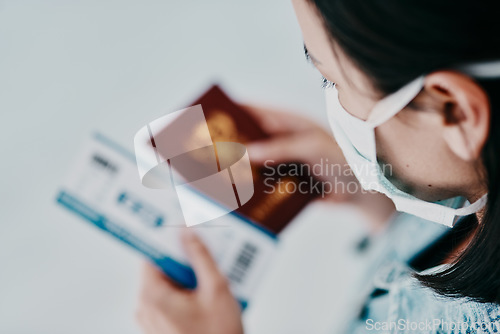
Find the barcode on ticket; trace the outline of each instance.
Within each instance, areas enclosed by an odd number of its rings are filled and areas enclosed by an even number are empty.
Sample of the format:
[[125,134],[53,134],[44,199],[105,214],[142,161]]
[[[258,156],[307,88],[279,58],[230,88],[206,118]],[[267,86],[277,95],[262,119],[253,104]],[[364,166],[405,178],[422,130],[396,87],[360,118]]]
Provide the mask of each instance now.
[[236,258],[236,260],[231,269],[227,277],[233,282],[237,283],[241,283],[245,277],[245,275],[252,264],[258,249],[252,243],[245,242],[239,254]]

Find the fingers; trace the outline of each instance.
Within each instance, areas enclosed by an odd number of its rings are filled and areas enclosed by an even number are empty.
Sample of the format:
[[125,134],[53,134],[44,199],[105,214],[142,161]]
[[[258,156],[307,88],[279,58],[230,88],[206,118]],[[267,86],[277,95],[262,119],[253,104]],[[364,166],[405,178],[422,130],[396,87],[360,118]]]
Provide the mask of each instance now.
[[219,287],[227,285],[226,281],[218,269],[216,263],[207,248],[199,238],[190,228],[184,229],[182,237],[184,246],[192,266],[197,278],[198,289],[202,293],[207,292],[211,292],[218,289]]
[[[182,239],[184,247],[197,278],[199,292],[216,290],[220,287],[227,287],[227,281],[217,268],[217,265],[207,248],[195,233],[189,228],[183,230]],[[145,263],[143,270],[143,290],[141,294],[143,298],[152,300],[166,297],[170,300],[175,300],[187,292],[173,282],[160,270],[154,265],[150,263]]]
[[159,333],[156,330],[156,318],[161,311],[170,309],[170,306],[175,306],[181,295],[181,290],[174,285],[156,266],[148,262],[143,263],[142,280],[142,288],[139,296],[138,307],[136,311],[136,319],[145,334]]
[[145,262],[143,265],[143,272],[142,276],[143,282],[143,286],[146,288],[154,286],[155,287],[163,289],[161,290],[166,290],[177,289],[174,283],[168,279],[164,273],[153,264],[149,262]]
[[329,138],[321,138],[321,133],[312,132],[310,133],[302,133],[285,136],[277,136],[269,140],[247,144],[250,159],[256,163],[262,163],[273,160],[273,163],[294,162],[314,163],[323,155],[322,149],[325,145],[324,141]]
[[249,111],[257,120],[263,129],[270,134],[274,134],[290,132],[302,131],[313,128],[317,126],[313,121],[290,112],[273,108],[250,105],[240,105],[245,109]]
[[155,265],[148,262],[145,262],[143,266],[142,279],[142,289],[140,293],[140,298],[143,304],[155,304],[157,303],[166,306],[173,304],[187,292],[184,289],[178,286],[172,281],[159,269]]

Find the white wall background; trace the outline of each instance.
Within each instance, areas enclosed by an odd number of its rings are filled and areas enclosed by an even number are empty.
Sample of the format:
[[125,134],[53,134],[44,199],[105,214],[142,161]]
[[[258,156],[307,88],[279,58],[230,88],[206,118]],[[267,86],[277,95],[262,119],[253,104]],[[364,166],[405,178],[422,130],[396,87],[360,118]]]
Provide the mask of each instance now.
[[[301,36],[289,1],[182,0],[0,0],[0,333],[74,334],[83,333],[139,333],[133,318],[139,278],[139,256],[54,204],[56,191],[79,146],[92,131],[98,130],[132,149],[133,135],[142,125],[164,113],[184,106],[213,81],[219,81],[236,100],[280,105],[304,113],[326,125],[319,76],[304,59]],[[321,333],[341,320],[342,296],[346,294],[344,286],[356,272],[347,252],[360,230],[356,217],[343,209],[318,207],[307,211],[285,235],[280,259],[264,281],[245,319],[249,333]]]

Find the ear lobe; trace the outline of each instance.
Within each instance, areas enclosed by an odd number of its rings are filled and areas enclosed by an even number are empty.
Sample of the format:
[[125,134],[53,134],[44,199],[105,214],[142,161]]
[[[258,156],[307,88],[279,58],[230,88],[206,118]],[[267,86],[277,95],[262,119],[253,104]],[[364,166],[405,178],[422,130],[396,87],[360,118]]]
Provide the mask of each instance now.
[[488,137],[489,133],[490,114],[491,110],[488,97],[485,91],[472,79],[465,75],[456,72],[448,71],[435,72],[427,76],[424,85],[424,90],[438,102],[443,115],[443,128],[442,132],[443,138],[453,153],[463,160],[470,161],[480,158],[481,152]]

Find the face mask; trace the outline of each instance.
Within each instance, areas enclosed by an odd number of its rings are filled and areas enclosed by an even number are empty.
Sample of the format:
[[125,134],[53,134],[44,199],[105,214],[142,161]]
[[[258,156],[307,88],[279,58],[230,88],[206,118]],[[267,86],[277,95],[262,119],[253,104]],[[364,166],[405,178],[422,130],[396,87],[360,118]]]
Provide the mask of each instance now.
[[[419,93],[424,85],[424,76],[421,76],[394,93],[379,101],[370,113],[366,121],[354,117],[343,108],[339,100],[338,92],[335,86],[326,89],[326,102],[329,121],[335,138],[353,172],[364,189],[377,191],[384,194],[393,201],[398,211],[405,212],[435,222],[449,226],[453,225],[455,217],[468,215],[476,212],[486,205],[487,194],[483,195],[479,200],[467,206],[456,208],[464,203],[454,199],[434,203],[421,200],[401,190],[394,185],[385,177],[384,170],[388,166],[380,165],[377,160],[375,136],[375,128],[387,121],[408,105]],[[475,78],[493,78],[500,77],[500,61],[486,63],[474,64],[458,68],[462,72]]]

